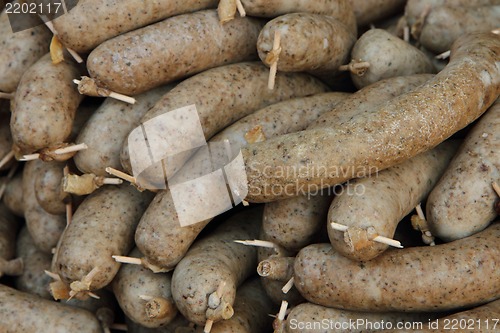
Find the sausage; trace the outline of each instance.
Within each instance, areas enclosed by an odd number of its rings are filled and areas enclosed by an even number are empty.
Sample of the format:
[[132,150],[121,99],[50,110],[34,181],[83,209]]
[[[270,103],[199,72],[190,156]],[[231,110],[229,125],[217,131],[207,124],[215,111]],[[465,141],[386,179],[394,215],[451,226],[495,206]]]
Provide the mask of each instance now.
[[195,74],[204,70],[226,64],[249,60],[255,57],[255,44],[263,22],[256,19],[246,18],[238,18],[223,25],[220,24],[215,10],[206,10],[193,13],[176,16],[155,24],[121,35],[103,43],[91,52],[87,61],[87,67],[90,74],[99,85],[120,93],[135,95],[157,86],[171,82]]
[[10,179],[7,183],[4,194],[2,198],[3,204],[15,215],[20,217],[24,217],[24,202],[23,198],[22,177],[22,172],[18,172],[12,179]]
[[[217,322],[212,326],[211,333],[257,333],[266,332],[271,325],[272,320],[269,315],[274,310],[271,302],[262,287],[259,279],[254,278],[247,281],[237,289],[234,305],[234,315],[230,319]],[[196,333],[202,333],[203,329],[199,326]]]
[[209,8],[215,8],[217,0],[203,0],[175,2],[167,0],[158,0],[145,2],[140,0],[122,0],[118,2],[106,2],[104,6],[101,0],[85,0],[80,2],[66,14],[59,17],[53,21],[55,28],[62,43],[78,52],[86,53],[105,41],[111,38],[132,30],[140,28],[168,17]]
[[315,1],[291,0],[293,1],[273,1],[271,2],[263,0],[241,0],[242,4],[245,10],[247,15],[261,17],[272,18],[283,15],[293,13],[309,13],[329,16],[337,19],[346,25],[351,30],[356,31],[356,19],[351,5],[349,0],[337,0]]
[[[336,72],[341,65],[346,63],[350,52],[356,40],[356,30],[348,27],[340,21],[330,16],[306,13],[293,13],[280,16],[267,23],[260,33],[257,43],[257,47],[260,59],[269,67],[275,58],[269,56],[273,48],[275,32],[279,30],[281,37],[281,49],[277,66],[278,70],[288,72],[308,71],[320,73],[329,72]],[[305,36],[304,31],[308,32]]]
[[257,252],[256,248],[235,243],[234,240],[254,239],[258,236],[262,215],[262,209],[254,210],[241,212],[231,217],[212,233],[194,244],[175,268],[172,280],[172,292],[174,300],[180,312],[189,320],[199,325],[203,325],[209,319],[215,322],[233,317],[233,306],[237,287],[251,274],[257,264]]
[[408,1],[405,7],[405,15],[406,19],[410,26],[414,25],[420,18],[421,21],[424,15],[425,18],[427,12],[439,6],[460,7],[475,7],[493,5],[497,5],[499,4],[498,0],[408,0]]
[[4,285],[0,285],[0,298],[2,301],[0,304],[0,321],[6,333],[24,332],[28,333],[63,332],[101,333],[102,331],[98,321],[90,312],[48,300],[13,289]]
[[353,62],[365,62],[369,63],[369,67],[360,75],[355,71],[351,73],[351,77],[356,87],[360,88],[383,79],[398,76],[402,76],[414,74],[433,73],[436,71],[430,59],[421,51],[410,44],[382,29],[370,29],[361,36],[355,44],[351,52],[351,57]]
[[32,28],[16,32],[13,32],[9,18],[6,12],[2,11],[0,15],[0,71],[2,75],[0,79],[0,91],[8,93],[14,92],[24,72],[39,59],[47,53],[52,34],[43,24]]
[[488,32],[498,27],[500,20],[500,5],[495,6],[485,6],[469,8],[465,7],[448,7],[444,6],[433,8],[429,13],[424,22],[419,40],[422,45],[428,49],[436,53],[441,53],[449,50],[453,42],[460,36],[468,33],[481,32]]
[[[384,170],[372,177],[356,179],[346,185],[342,192],[333,199],[328,214],[328,233],[333,249],[337,252],[353,260],[362,261],[371,260],[385,251],[389,246],[372,240],[378,235],[393,239],[396,228],[401,220],[407,215],[422,201],[426,198],[446,169],[458,146],[458,142],[443,142],[436,148],[416,156],[400,164]],[[337,231],[331,225],[332,221],[349,227],[345,232]]]
[[358,312],[325,307],[310,303],[303,303],[291,309],[286,320],[286,333],[301,332],[307,331],[309,333],[347,333],[362,332],[366,333],[373,332],[379,332],[382,324],[384,328],[391,327],[396,327],[396,325],[412,325],[409,327],[414,327],[416,323],[422,323],[422,326],[428,323],[429,319],[435,318],[436,314],[403,313],[389,312],[384,313],[364,312]]
[[373,260],[360,263],[349,259],[334,251],[330,245],[324,244],[311,245],[301,250],[297,256],[294,267],[295,279],[295,286],[308,301],[324,306],[357,311],[390,312],[394,311],[415,312],[443,311],[478,305],[500,298],[499,271],[500,250],[498,243],[500,236],[500,224],[496,224],[478,234],[446,244],[429,247],[416,247],[387,251]]
[[450,241],[469,236],[487,227],[496,217],[494,206],[497,196],[492,187],[492,183],[500,178],[500,101],[497,100],[476,124],[468,134],[457,154],[450,164],[442,177],[429,196],[426,207],[428,223],[431,231],[434,235],[446,241]]
[[310,244],[324,225],[326,220],[329,206],[332,200],[332,196],[326,190],[325,193],[320,193],[309,195],[300,195],[295,197],[266,204],[264,209],[263,222],[263,231],[268,239],[273,242],[290,250],[298,251],[303,247]]
[[42,208],[49,213],[55,215],[61,215],[66,213],[66,207],[65,200],[70,199],[67,193],[64,192],[62,188],[62,182],[64,175],[63,169],[66,163],[53,161],[51,162],[46,162],[41,164],[36,176],[34,184],[34,190],[37,201]]
[[[151,195],[148,191],[141,193],[129,185],[124,184],[119,186],[102,187],[87,197],[81,204],[76,211],[71,222],[66,229],[58,246],[55,256],[54,273],[58,274],[65,283],[70,284],[73,294],[78,296],[89,290],[98,290],[109,284],[120,268],[120,264],[113,259],[111,255],[126,255],[133,246],[133,234],[138,221],[151,199]],[[92,272],[89,277],[86,276]]]
[[36,176],[41,169],[43,163],[40,159],[26,163],[23,170],[22,188],[24,205],[24,215],[26,220],[26,224],[30,234],[37,248],[46,253],[51,253],[52,249],[56,246],[61,235],[66,226],[66,217],[63,215],[54,215],[47,212],[41,207],[36,198],[34,184]]
[[[287,74],[277,73],[275,90],[268,90],[267,83],[268,69],[260,63],[241,63],[210,70],[186,80],[168,93],[143,117],[143,122],[153,119],[171,110],[194,103],[196,106],[205,138],[209,138],[230,124],[254,111],[274,103],[295,97],[305,96],[326,91],[326,86],[309,75],[296,73]],[[137,246],[151,263],[170,269],[180,260],[196,237],[209,220],[181,228],[170,191],[160,191],[146,211],[137,229],[135,238]],[[283,130],[280,125],[274,128],[275,122],[271,121],[270,125],[262,125],[266,136],[273,136],[276,130],[278,135]],[[172,172],[178,171],[189,155],[185,155],[169,161]],[[246,133],[246,127],[242,127],[238,135],[227,135],[231,144],[237,146],[241,139],[232,141],[236,137],[242,138]],[[239,97],[235,99],[223,99],[218,95],[213,93],[214,89]],[[165,141],[175,145],[166,131],[159,131]],[[130,164],[122,159],[123,168],[130,170]],[[125,144],[121,155],[126,155],[123,151],[128,151],[129,147]],[[302,107],[300,103],[294,107]],[[297,127],[293,125],[290,130]]]
[[336,126],[348,126],[348,122],[352,120],[359,115],[367,115],[376,111],[378,107],[393,98],[408,92],[422,85],[434,76],[430,74],[417,74],[413,75],[394,77],[381,80],[357,91],[347,98],[341,103],[332,108],[331,112],[327,112],[309,125],[307,129],[311,129],[324,128]]
[[289,193],[297,195],[301,189],[330,187],[352,178],[351,173],[366,176],[375,171],[379,171],[408,159],[432,148],[479,117],[496,99],[500,92],[500,72],[496,66],[497,55],[500,51],[500,40],[496,34],[472,34],[461,37],[455,42],[448,66],[425,84],[378,107],[374,112],[356,117],[338,126],[308,130],[249,145],[242,149],[248,183],[248,193],[246,200],[252,202],[267,202],[290,197]]
[[120,158],[120,152],[123,142],[130,131],[138,125],[141,118],[156,102],[162,95],[172,88],[172,86],[160,87],[144,93],[136,97],[137,102],[133,105],[125,103],[109,98],[98,108],[88,120],[81,130],[76,140],[76,144],[85,143],[89,148],[79,152],[74,156],[75,163],[79,170],[85,173],[93,173],[98,176],[106,176],[106,167],[112,167],[116,169],[121,169]]
[[375,22],[382,19],[387,18],[396,13],[400,11],[404,8],[406,1],[404,0],[350,0],[350,2],[355,14],[357,25],[360,27],[366,26]]
[[53,299],[49,291],[49,283],[52,282],[51,278],[43,272],[46,270],[50,270],[52,256],[37,249],[26,227],[21,229],[21,230],[17,238],[16,247],[16,256],[23,259],[24,268],[23,273],[19,276],[15,278],[15,286],[17,290],[40,296],[40,297],[47,299]]
[[[132,265],[122,265],[112,282],[113,291],[119,303],[121,308],[130,319],[143,326],[152,328],[167,325],[175,318],[178,312],[172,297],[171,286],[172,273],[154,273],[148,269],[138,265]],[[142,254],[135,248],[129,255],[133,257],[140,257]]]
[[25,72],[18,86],[14,100],[14,105],[10,124],[16,153],[21,154],[28,154],[43,148],[55,146],[64,142],[70,134],[76,110],[82,98],[72,80],[79,77],[80,71],[75,64],[67,60],[55,65],[51,61],[50,54],[46,54]]

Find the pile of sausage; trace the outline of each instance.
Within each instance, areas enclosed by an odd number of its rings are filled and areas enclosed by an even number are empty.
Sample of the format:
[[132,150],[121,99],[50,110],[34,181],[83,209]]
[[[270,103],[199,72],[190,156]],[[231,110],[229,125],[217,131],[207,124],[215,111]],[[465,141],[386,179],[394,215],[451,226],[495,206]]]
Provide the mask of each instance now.
[[[500,330],[500,224],[495,222],[500,211],[500,1],[496,0],[191,0],[185,1],[75,0],[66,15],[41,15],[37,26],[13,33],[8,15],[27,2],[46,7],[46,1],[0,1],[0,143],[0,332],[187,332],[251,333],[417,331],[495,332]],[[243,204],[211,218],[204,217],[191,224],[183,224],[174,188],[191,180],[193,192],[183,200],[198,213],[210,208],[203,198],[224,199],[217,193],[242,193],[230,185],[218,189],[197,182],[209,164],[214,172],[238,157],[242,160],[245,194]],[[157,141],[142,143],[134,133],[145,131],[154,120],[158,142],[169,141],[168,152],[175,152],[175,159],[154,160],[138,177],[134,149],[142,144],[148,157]],[[199,121],[195,128],[205,140],[200,144],[180,123],[171,124],[168,119],[187,116],[194,105]],[[136,103],[116,99],[119,95]]]

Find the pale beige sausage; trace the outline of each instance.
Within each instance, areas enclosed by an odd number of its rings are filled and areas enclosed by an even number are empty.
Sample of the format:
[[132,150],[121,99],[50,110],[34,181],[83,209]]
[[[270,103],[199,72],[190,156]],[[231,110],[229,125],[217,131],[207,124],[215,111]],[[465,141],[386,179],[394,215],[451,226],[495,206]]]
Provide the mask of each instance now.
[[19,276],[15,278],[15,286],[17,290],[40,296],[40,297],[52,300],[53,299],[49,291],[49,284],[53,281],[49,276],[45,274],[44,270],[50,270],[52,254],[45,253],[37,249],[26,227],[20,230],[20,232],[17,238],[16,249],[16,255],[23,259],[24,268],[23,273]]
[[465,139],[457,154],[429,196],[426,209],[430,230],[436,236],[448,241],[466,237],[486,228],[497,215],[493,206],[498,197],[491,184],[500,180],[500,101],[497,100],[477,123],[472,128]]
[[296,197],[265,204],[263,219],[263,231],[268,239],[273,242],[288,249],[298,251],[303,247],[310,244],[316,235],[325,224],[327,218],[328,208],[332,199],[331,193],[325,190],[325,193],[317,193],[310,195],[300,195]]
[[50,214],[59,215],[66,213],[66,207],[65,200],[69,200],[68,194],[63,191],[62,182],[64,175],[63,170],[66,164],[65,163],[52,161],[53,162],[45,162],[41,165],[35,178],[34,189],[37,200],[40,206]]
[[203,326],[208,318],[216,322],[224,319],[229,319],[232,315],[236,292],[236,288],[244,282],[253,272],[257,263],[257,249],[253,247],[235,243],[234,240],[254,239],[258,236],[262,215],[262,210],[258,208],[253,210],[247,210],[232,216],[213,232],[193,245],[175,268],[172,280],[172,291],[175,302],[180,312],[189,320]]
[[500,5],[500,0],[408,0],[408,1],[405,7],[405,16],[410,26],[414,25],[416,21],[422,18],[426,13],[429,14],[429,11],[436,7],[441,6],[464,7],[475,7],[493,5]]
[[47,212],[41,207],[37,200],[34,185],[36,176],[41,169],[43,162],[39,160],[31,161],[26,163],[23,170],[22,185],[24,208],[24,215],[26,220],[26,224],[36,246],[42,251],[46,253],[51,253],[52,249],[56,246],[61,235],[66,225],[66,217],[63,215],[54,215]]
[[[143,326],[152,328],[159,327],[169,324],[176,316],[178,312],[172,297],[171,286],[172,273],[154,273],[148,269],[139,265],[123,264],[112,282],[113,291],[119,303],[121,308],[130,319]],[[135,248],[129,255],[133,257],[139,257],[143,255]]]
[[473,236],[442,245],[407,248],[390,250],[370,261],[360,263],[349,259],[334,251],[329,244],[318,244],[309,246],[301,250],[297,256],[294,267],[295,277],[295,285],[308,301],[325,306],[358,311],[396,311],[415,312],[444,311],[482,304],[500,297],[499,273],[500,259],[500,224],[496,224]]
[[392,77],[426,73],[434,73],[435,69],[429,58],[421,51],[410,44],[382,29],[370,29],[361,36],[354,45],[351,54],[352,61],[359,62],[368,62],[369,66],[363,74],[359,76],[356,72],[351,73],[351,77],[356,87],[360,88],[381,80]]
[[339,126],[304,131],[249,145],[242,150],[246,166],[249,192],[246,200],[253,202],[267,202],[288,197],[287,193],[299,194],[298,189],[325,187],[341,183],[351,178],[351,172],[368,174],[374,168],[381,170],[397,164],[432,148],[479,117],[496,99],[500,92],[500,71],[497,65],[500,48],[500,40],[496,34],[471,34],[459,38],[452,49],[450,62],[447,67],[426,83],[410,92],[397,97],[378,107],[373,112],[355,117]]
[[419,40],[424,47],[438,54],[449,50],[453,42],[460,36],[468,33],[483,32],[488,32],[500,26],[500,5],[495,6],[485,6],[469,8],[463,7],[449,7],[443,6],[432,9],[426,18],[422,28]]
[[76,140],[76,144],[85,143],[89,148],[79,152],[74,156],[75,163],[79,170],[85,173],[93,173],[99,176],[107,176],[106,167],[112,167],[116,169],[121,169],[120,158],[121,147],[129,132],[138,125],[141,118],[156,102],[165,93],[173,86],[167,87],[160,87],[136,96],[137,101],[134,105],[124,103],[108,97],[101,106],[95,111],[82,128]]
[[[353,180],[344,186],[343,192],[334,198],[328,213],[328,233],[333,249],[348,258],[359,261],[371,260],[388,249],[388,245],[375,242],[371,240],[378,235],[393,239],[399,222],[427,197],[445,170],[456,151],[459,143],[451,141],[443,143],[434,149],[416,156],[400,164],[384,170],[372,176]],[[349,227],[345,232],[336,230],[330,226],[332,222]]]
[[5,333],[15,333],[19,332],[32,333],[74,332],[89,333],[101,333],[102,329],[97,319],[90,312],[52,301],[46,300],[36,296],[21,292],[6,286],[0,285],[0,313],[0,320]]
[[54,20],[54,25],[63,44],[79,52],[87,52],[109,39],[129,31],[137,29],[165,18],[193,11],[216,7],[218,0],[199,0],[181,1],[159,0],[150,1],[134,0],[109,1],[95,0],[80,0],[77,6],[64,15]]
[[[0,73],[2,73],[0,80],[0,91],[9,93],[14,92],[24,72],[35,62],[49,51],[49,46],[52,35],[48,29],[43,25],[13,33],[7,13],[4,10],[0,15]],[[13,15],[13,19],[20,18]]]
[[256,54],[255,44],[263,22],[256,19],[248,18],[238,18],[221,26],[216,11],[208,10],[173,17],[141,29],[136,30],[114,38],[99,45],[88,57],[87,66],[90,75],[101,85],[114,91],[129,95],[137,94],[158,86],[192,75],[210,68],[232,63],[254,59]]
[[[93,290],[98,290],[109,284],[120,268],[120,264],[113,259],[111,255],[126,255],[133,246],[133,234],[138,221],[151,199],[151,194],[147,192],[139,192],[132,186],[125,184],[118,186],[109,186],[101,188],[87,197],[78,208],[74,214],[71,224],[66,228],[56,252],[54,268],[65,283],[70,284],[75,281],[80,281],[94,269],[95,274],[91,279],[88,289]],[[72,285],[73,291],[78,292],[78,288]]]
[[[266,332],[271,327],[272,319],[269,314],[273,312],[274,308],[272,303],[261,286],[259,279],[253,278],[246,282],[237,289],[234,305],[234,314],[232,318],[215,323],[212,327],[210,333],[259,333]],[[200,326],[195,332],[201,333],[204,331]]]
[[7,183],[4,194],[2,198],[2,201],[5,205],[11,212],[17,216],[24,217],[24,206],[22,182],[22,172],[18,172],[12,179],[10,179]]
[[258,36],[257,47],[260,59],[268,66],[272,66],[267,56],[273,49],[275,32],[279,31],[281,36],[280,43],[281,50],[277,66],[279,71],[292,72],[305,71],[323,73],[327,72],[331,74],[337,71],[339,67],[347,62],[349,54],[356,40],[356,30],[351,29],[340,21],[330,16],[306,13],[292,13],[277,17],[266,24]]
[[76,110],[82,98],[72,80],[81,76],[77,65],[70,60],[66,60],[56,65],[52,63],[50,54],[46,54],[26,71],[21,79],[14,98],[14,105],[10,124],[14,143],[17,153],[28,154],[40,149],[58,145],[64,142],[70,135]]
[[351,5],[354,11],[357,23],[359,27],[366,26],[370,24],[374,23],[379,20],[389,17],[394,14],[402,10],[405,6],[406,0],[350,0]]
[[242,0],[241,2],[247,14],[252,16],[272,18],[286,14],[293,13],[309,13],[325,15],[339,19],[352,29],[356,29],[356,19],[353,14],[353,8],[351,5],[349,0],[325,0],[327,1],[289,0],[270,1],[262,0]]

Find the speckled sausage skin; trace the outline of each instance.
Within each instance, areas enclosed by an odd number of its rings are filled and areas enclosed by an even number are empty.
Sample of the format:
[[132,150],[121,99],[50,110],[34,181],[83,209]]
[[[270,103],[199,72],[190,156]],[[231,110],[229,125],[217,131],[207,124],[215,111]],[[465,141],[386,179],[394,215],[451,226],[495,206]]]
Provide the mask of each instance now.
[[263,219],[263,230],[269,240],[288,249],[297,251],[312,242],[316,234],[324,225],[326,220],[328,209],[333,197],[325,191],[325,195],[321,193],[312,195],[300,195],[296,197],[265,204]]
[[327,112],[321,116],[315,121],[309,125],[307,129],[313,129],[340,126],[344,126],[355,117],[359,115],[367,115],[376,111],[378,107],[391,99],[408,92],[422,85],[434,76],[430,74],[417,74],[413,75],[396,77],[381,80],[359,90],[334,107],[331,112]]
[[359,27],[366,26],[379,20],[389,17],[393,14],[397,13],[405,6],[406,0],[350,0],[351,5],[354,11],[357,23]]
[[148,90],[154,87],[174,81],[197,73],[207,69],[227,64],[254,59],[256,54],[255,45],[260,30],[263,24],[260,20],[239,17],[221,26],[216,10],[207,10],[173,17],[152,25],[121,35],[99,45],[89,56],[86,64],[91,77],[95,79],[103,86],[117,92],[129,95],[134,95]]
[[[260,333],[268,331],[272,324],[272,318],[268,315],[273,312],[274,308],[271,301],[266,294],[261,285],[260,280],[255,278],[245,282],[237,291],[234,306],[234,314],[232,319],[220,321],[214,324],[210,332],[213,333]],[[196,330],[196,333],[202,333],[204,328],[200,327]]]
[[62,180],[64,176],[63,170],[66,164],[67,163],[52,161],[54,162],[46,162],[42,164],[35,178],[34,189],[37,200],[41,207],[49,213],[56,215],[65,214],[66,210],[66,206],[64,200],[68,195],[62,190]]
[[287,72],[300,71],[335,72],[339,67],[347,62],[350,51],[356,40],[356,30],[351,29],[335,18],[323,15],[306,13],[294,13],[283,15],[272,20],[266,24],[260,33],[257,45],[260,59],[267,65],[266,58],[268,54],[273,48],[275,31],[281,31],[281,46],[282,50],[279,56],[278,70]]
[[286,14],[295,13],[309,13],[329,16],[337,19],[346,25],[351,30],[355,32],[357,28],[356,21],[353,10],[349,0],[315,0],[311,1],[297,0],[280,0],[276,1],[256,0],[241,0],[242,4],[247,14],[251,16],[264,17],[272,18]]
[[367,62],[371,65],[362,76],[351,73],[351,77],[356,87],[360,88],[383,79],[392,77],[426,73],[434,73],[435,69],[430,59],[421,51],[410,44],[382,29],[370,29],[360,37],[354,46],[351,52],[351,60]]
[[53,299],[49,291],[49,285],[53,280],[48,275],[44,273],[45,269],[50,271],[52,254],[44,253],[37,249],[26,227],[20,230],[20,232],[17,238],[16,249],[16,256],[23,259],[24,268],[23,273],[19,276],[15,278],[15,283],[16,289],[48,299]]
[[2,198],[2,201],[5,205],[11,212],[17,216],[24,217],[24,202],[23,198],[22,177],[22,172],[15,175],[7,184],[4,194]]
[[[219,297],[223,300],[218,307],[225,303],[233,306],[237,287],[248,277],[253,273],[257,263],[257,248],[234,243],[234,240],[254,239],[258,236],[262,215],[262,209],[257,209],[240,213],[231,217],[212,233],[194,244],[175,268],[172,281],[172,293],[179,310],[188,320],[200,325],[204,325],[207,319],[206,314],[207,310],[216,308],[209,306],[209,296],[217,290],[221,284],[225,284],[220,289]],[[213,318],[215,323],[223,318],[217,316]]]
[[0,91],[9,93],[14,92],[24,72],[35,62],[49,51],[49,46],[52,35],[48,28],[42,25],[29,29],[13,33],[7,13],[4,10],[0,15],[0,73],[2,73],[0,80]]
[[[307,323],[322,323],[326,320],[333,325],[325,326],[322,329],[306,328],[307,333],[373,333],[381,331],[374,329],[370,329],[368,325],[359,325],[351,326],[350,321],[364,320],[365,322],[378,323],[384,322],[387,323],[392,323],[394,327],[399,323],[407,323],[423,321],[425,326],[429,318],[435,318],[436,314],[401,313],[391,312],[382,313],[366,312],[358,312],[325,307],[307,302],[292,308],[287,317],[286,324],[286,333],[294,333],[305,332],[298,327]],[[339,329],[341,327],[346,329]]]
[[79,309],[59,303],[43,299],[36,296],[15,290],[4,285],[0,285],[0,313],[0,321],[2,325],[3,332],[8,333],[15,333],[19,332],[32,333],[76,332],[87,333],[103,333],[99,322],[94,315],[87,311]]
[[[271,104],[297,97],[302,97],[327,91],[328,89],[323,83],[308,74],[288,74],[280,73],[276,78],[276,83],[273,90],[268,89],[267,82],[269,71],[265,66],[257,62],[244,62],[211,69],[183,81],[159,100],[146,114],[142,119],[142,123],[176,109],[194,104],[197,109],[202,129],[207,140],[223,129],[241,118],[246,116]],[[177,172],[192,153],[188,152],[184,158],[177,157],[175,161],[170,161],[169,169]],[[163,139],[170,141],[171,133],[165,129]],[[131,172],[129,163],[122,161],[126,170]],[[128,149],[126,144],[123,149]]]
[[[484,333],[488,332],[493,333],[498,331],[498,324],[497,319],[500,312],[500,300],[497,300],[470,310],[464,311],[437,319],[438,325],[435,320],[432,324],[439,329],[431,329],[428,323],[423,326],[426,329],[418,330],[414,330],[411,332],[420,333],[446,333],[453,329],[459,329],[463,332]],[[398,332],[403,333],[403,331],[394,330],[389,332]]]
[[137,103],[133,104],[127,104],[108,97],[103,104],[98,108],[85,124],[77,138],[76,143],[87,143],[88,149],[78,152],[74,157],[75,163],[79,170],[85,173],[93,173],[99,176],[107,176],[106,167],[112,167],[116,169],[121,169],[120,156],[121,147],[129,132],[139,124],[139,121],[150,108],[153,107],[157,100],[172,87],[160,87],[136,96]]
[[408,1],[405,7],[405,16],[410,26],[414,24],[416,20],[418,20],[427,9],[431,10],[436,7],[440,6],[463,7],[475,7],[492,5],[496,5],[500,4],[500,0],[408,0]]
[[[346,99],[351,94],[340,92],[327,92],[305,97],[295,98],[269,105],[237,121],[219,132],[209,140],[209,143],[220,142],[225,140],[229,141],[232,154],[236,156],[241,148],[246,145],[254,139],[260,140],[264,140],[288,133],[296,132],[304,129],[311,123],[316,120],[322,115]],[[182,168],[176,176],[182,177],[185,175],[192,177],[205,175],[196,166],[202,163],[208,163],[208,158],[223,161],[226,152],[216,151],[211,153],[211,157],[199,152],[194,155]]]
[[63,15],[54,20],[54,26],[58,32],[61,43],[79,52],[88,52],[106,40],[129,31],[137,29],[168,17],[208,8],[214,8],[218,1],[214,0],[196,0],[182,1],[160,0],[149,1],[137,0],[80,0],[77,6],[70,10],[68,14]]
[[112,186],[100,188],[85,199],[76,211],[70,224],[65,231],[56,253],[55,270],[67,284],[81,279],[97,266],[99,271],[92,280],[90,290],[98,290],[109,284],[121,266],[110,256],[115,255],[126,255],[133,246],[133,233],[140,217],[150,201],[151,195],[147,192],[140,192],[130,185],[123,184],[119,186]]
[[500,69],[498,65],[498,59],[500,52],[500,40],[497,35],[489,33],[464,35],[456,41],[452,49],[450,62],[445,69],[421,86],[378,107],[374,112],[356,117],[338,126],[308,130],[283,136],[244,147],[242,151],[246,166],[249,192],[246,200],[252,202],[267,202],[289,197],[288,193],[298,194],[300,189],[311,187],[326,187],[341,183],[351,178],[352,172],[367,175],[375,170],[379,171],[402,162],[434,147],[456,132],[477,119],[496,99],[500,92]]
[[[112,283],[113,291],[119,303],[121,308],[130,319],[143,326],[152,328],[166,325],[172,321],[176,316],[178,312],[173,300],[171,290],[171,285],[172,273],[154,273],[148,269],[138,265],[122,265]],[[147,307],[150,306],[148,301],[141,299],[142,295],[157,298],[160,311],[160,315],[153,317],[148,316]],[[133,257],[139,257],[143,255],[135,248],[129,255]]]
[[40,206],[36,197],[34,184],[36,177],[44,162],[40,160],[26,162],[23,171],[22,187],[24,207],[24,215],[26,220],[26,224],[36,246],[42,251],[46,253],[51,253],[52,249],[56,246],[61,235],[66,225],[66,219],[64,215],[54,215],[47,212]]
[[51,61],[50,54],[46,54],[25,72],[17,88],[12,110],[11,127],[14,144],[20,154],[28,154],[37,150],[65,142],[71,131],[76,110],[82,98],[72,80],[80,77],[80,71],[74,62],[67,60],[55,65]]
[[357,311],[399,311],[410,312],[443,311],[482,304],[500,297],[500,246],[500,224],[496,224],[473,236],[442,245],[430,247],[418,247],[390,250],[370,261],[360,263],[351,260],[334,251],[329,244],[318,244],[309,246],[300,251],[296,259],[294,268],[295,276],[295,285],[308,301],[324,306]]
[[447,7],[443,6],[434,8],[426,18],[421,32],[419,41],[426,48],[436,53],[441,53],[449,50],[453,42],[459,37],[464,34],[478,32],[488,32],[497,28],[500,24],[500,5],[495,6],[484,6],[471,8],[461,7]]
[[[200,117],[201,125],[207,139],[237,120],[268,105],[292,98],[321,93],[327,90],[326,86],[309,75],[296,73],[287,74],[278,73],[274,90],[268,90],[267,85],[268,69],[260,63],[240,63],[210,70],[186,80],[164,96],[146,115],[142,121],[146,121],[174,109],[195,103]],[[204,221],[197,224],[184,227],[180,226],[170,190],[160,191],[146,211],[137,229],[135,239],[137,246],[150,262],[165,268],[171,268],[180,260],[199,233],[209,221]],[[273,136],[275,132],[283,130],[280,125],[274,128],[274,123],[269,126],[262,126],[266,136]],[[238,145],[237,141],[232,141],[235,136],[231,134],[228,138],[231,144]],[[221,100],[221,96],[212,91],[226,92],[222,95],[228,97]],[[238,137],[244,136],[246,128],[242,127]],[[127,164],[122,160],[125,170]],[[179,163],[177,171],[183,164]],[[296,128],[294,124],[289,129]],[[124,151],[128,150],[125,144]]]
[[446,241],[450,241],[469,236],[487,227],[489,223],[495,219],[496,215],[494,204],[497,199],[497,195],[491,186],[494,181],[498,182],[500,178],[500,102],[498,99],[477,123],[468,134],[459,151],[438,183],[429,196],[426,209],[429,226],[432,233],[436,236]]
[[[416,156],[400,164],[384,170],[371,177],[356,179],[346,185],[343,192],[334,198],[328,213],[328,232],[331,243],[335,251],[353,260],[362,261],[371,260],[385,251],[389,246],[370,240],[375,234],[393,239],[397,225],[407,215],[428,195],[438,181],[457,149],[459,142],[445,142],[434,149]],[[350,227],[346,232],[334,230],[331,226],[331,221]]]

